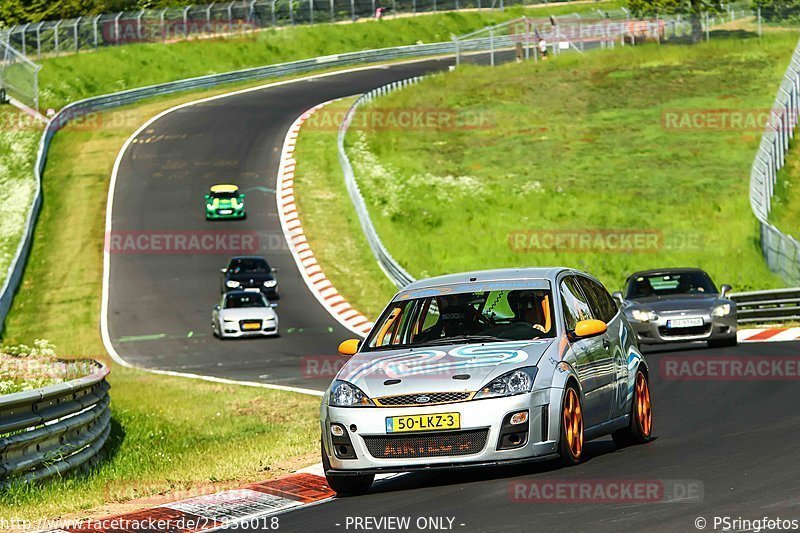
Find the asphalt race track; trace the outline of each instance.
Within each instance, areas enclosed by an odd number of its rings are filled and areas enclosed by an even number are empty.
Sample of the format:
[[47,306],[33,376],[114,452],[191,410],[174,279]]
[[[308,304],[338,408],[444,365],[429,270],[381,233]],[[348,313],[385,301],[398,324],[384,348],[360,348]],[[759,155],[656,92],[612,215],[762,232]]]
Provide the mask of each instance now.
[[[655,440],[645,445],[618,450],[609,437],[587,443],[585,463],[568,469],[552,463],[534,463],[520,467],[405,475],[375,483],[371,493],[362,497],[343,498],[280,516],[280,531],[366,531],[354,528],[356,518],[390,516],[411,518],[409,531],[434,531],[416,527],[415,521],[421,517],[453,518],[453,531],[529,532],[534,531],[696,531],[695,521],[699,516],[707,520],[706,530],[713,531],[713,516],[800,519],[800,485],[797,478],[797,466],[800,461],[800,415],[797,411],[797,381],[693,381],[665,380],[659,369],[662,358],[687,356],[693,358],[734,356],[771,357],[798,357],[800,343],[746,344],[737,348],[709,350],[700,345],[646,351],[651,369]],[[544,482],[553,480],[632,480],[670,484],[669,480],[683,480],[682,487],[702,486],[702,500],[694,503],[631,502],[627,503],[543,503],[513,500],[511,485],[517,482]]]
[[[219,271],[229,254],[112,253],[110,257],[109,332],[114,348],[123,358],[137,366],[323,390],[331,376],[304,377],[303,357],[335,354],[338,342],[353,335],[329,316],[308,291],[282,238],[274,195],[279,152],[289,125],[304,111],[320,102],[362,92],[393,81],[448,67],[450,60],[429,61],[343,73],[255,91],[184,108],[165,116],[139,135],[122,160],[117,180],[112,213],[112,232],[167,232],[233,230],[258,231],[265,243],[263,253],[279,271],[281,338],[220,341],[210,335],[210,311],[219,298]],[[549,462],[504,468],[404,475],[376,483],[367,496],[340,499],[280,515],[280,531],[360,531],[348,519],[372,517],[410,517],[413,532],[419,517],[452,518],[452,531],[615,531],[626,529],[664,531],[697,531],[695,520],[702,516],[713,531],[713,516],[800,519],[800,485],[796,472],[800,459],[800,419],[796,381],[766,380],[738,381],[668,379],[660,369],[662,359],[676,357],[797,357],[800,343],[753,343],[733,348],[710,350],[699,344],[646,351],[652,372],[655,440],[647,445],[618,450],[609,438],[588,443],[585,463],[565,470]],[[545,503],[513,500],[512,482],[560,480],[588,480],[680,481],[686,486],[703,486],[699,502]],[[203,195],[211,184],[233,180],[247,193],[248,220],[210,224],[204,220]]]
[[[109,335],[117,353],[130,363],[142,367],[323,390],[333,377],[305,371],[305,357],[335,356],[339,341],[356,336],[333,319],[308,290],[286,245],[279,221],[274,193],[281,149],[288,128],[300,114],[317,104],[336,98],[357,94],[391,82],[447,68],[453,60],[440,59],[331,75],[241,94],[179,109],[160,118],[132,142],[121,161],[113,201],[111,235],[155,235],[207,231],[258,232],[259,251],[277,268],[281,298],[277,303],[281,330],[280,338],[218,340],[211,335],[211,310],[220,299],[220,271],[231,254],[225,252],[196,254],[160,253],[146,248],[133,252],[110,253]],[[204,195],[213,183],[234,182],[246,193],[247,220],[207,222],[204,217]]]

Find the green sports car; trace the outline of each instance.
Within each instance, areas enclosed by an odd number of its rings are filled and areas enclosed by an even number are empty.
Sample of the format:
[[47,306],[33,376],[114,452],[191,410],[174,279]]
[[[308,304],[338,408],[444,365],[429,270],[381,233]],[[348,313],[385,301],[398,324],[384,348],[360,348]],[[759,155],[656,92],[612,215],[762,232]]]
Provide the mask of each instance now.
[[211,186],[209,193],[205,195],[206,220],[227,219],[245,219],[246,215],[244,202],[245,194],[239,192],[237,185],[223,184]]

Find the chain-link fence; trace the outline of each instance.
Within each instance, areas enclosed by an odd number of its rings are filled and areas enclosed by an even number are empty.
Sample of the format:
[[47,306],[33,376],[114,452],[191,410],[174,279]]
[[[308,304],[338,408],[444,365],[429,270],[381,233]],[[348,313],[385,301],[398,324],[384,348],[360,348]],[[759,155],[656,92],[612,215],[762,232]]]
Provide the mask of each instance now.
[[37,22],[0,29],[0,37],[25,55],[40,57],[44,54],[74,53],[86,49],[130,43],[168,42],[190,38],[200,38],[216,36],[234,36],[266,28],[292,25],[353,20],[368,17],[389,17],[399,14],[410,14],[467,9],[502,8],[507,6],[542,3],[528,0],[237,0],[228,2],[153,10],[127,11],[65,20]]
[[474,57],[463,44],[481,42],[491,51],[490,64],[511,60],[533,59],[537,60],[544,55],[557,55],[569,50],[581,52],[594,48],[610,48],[648,41],[667,42],[692,40],[696,32],[699,39],[709,39],[712,27],[739,19],[759,16],[747,6],[727,5],[722,11],[696,16],[696,27],[689,18],[680,14],[660,15],[656,14],[649,18],[634,18],[627,9],[607,11],[599,10],[538,18],[525,17],[505,22],[454,38],[457,54],[457,63],[471,62]]
[[771,270],[779,274],[787,284],[794,285],[800,284],[800,243],[792,236],[784,234],[770,222],[771,206],[779,170],[783,167],[787,150],[794,135],[798,119],[798,108],[800,97],[800,41],[792,56],[771,111],[771,119],[765,129],[751,170],[750,199],[752,209],[761,226],[761,245],[763,254]]
[[0,39],[0,104],[8,97],[14,98],[25,105],[38,111],[38,73],[41,67],[32,62],[4,41]]

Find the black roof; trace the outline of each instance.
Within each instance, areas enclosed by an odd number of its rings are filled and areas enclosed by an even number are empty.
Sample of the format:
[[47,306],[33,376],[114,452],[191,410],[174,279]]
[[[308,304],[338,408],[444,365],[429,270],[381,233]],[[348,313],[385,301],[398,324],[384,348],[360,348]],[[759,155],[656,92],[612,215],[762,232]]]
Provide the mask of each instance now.
[[649,276],[670,274],[693,273],[702,273],[708,275],[705,271],[699,268],[689,267],[681,267],[677,268],[666,268],[645,270],[632,273],[627,279],[629,280],[636,277],[643,276]]

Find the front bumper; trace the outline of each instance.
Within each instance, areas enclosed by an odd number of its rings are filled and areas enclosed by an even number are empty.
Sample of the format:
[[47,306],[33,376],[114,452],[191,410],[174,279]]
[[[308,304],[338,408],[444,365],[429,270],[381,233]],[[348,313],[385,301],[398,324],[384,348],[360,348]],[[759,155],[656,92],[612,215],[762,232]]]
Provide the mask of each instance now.
[[[516,396],[419,407],[384,407],[340,408],[323,405],[321,421],[323,448],[330,464],[329,475],[343,475],[364,473],[399,472],[493,465],[553,458],[557,453],[559,409],[561,392],[554,389],[544,389]],[[460,430],[390,433],[386,431],[386,417],[433,414],[459,412],[461,421]],[[512,449],[500,449],[502,436],[508,434],[509,426],[503,424],[511,413],[528,410],[528,422],[514,426],[514,433],[528,432],[523,441]],[[344,458],[335,450],[330,427],[334,423],[342,426],[351,446],[350,458]],[[453,439],[475,439],[467,443],[462,440],[453,446]]]
[[[660,314],[656,321],[638,322],[628,315],[628,319],[636,334],[640,344],[657,344],[730,339],[736,337],[737,327],[737,319],[736,312],[735,311],[724,317],[711,317],[709,312],[688,313],[684,315],[678,314]],[[704,325],[688,328],[668,328],[668,321],[685,318],[702,318]]]
[[239,210],[233,210],[229,213],[222,213],[219,211],[226,211],[224,210],[206,210],[206,217],[208,220],[231,219],[241,219],[245,217],[245,209]]
[[222,322],[220,328],[220,333],[222,337],[229,338],[249,337],[270,336],[275,336],[279,334],[279,325],[277,320],[270,322],[263,322],[261,329],[255,330],[243,330],[238,323],[228,323]]

